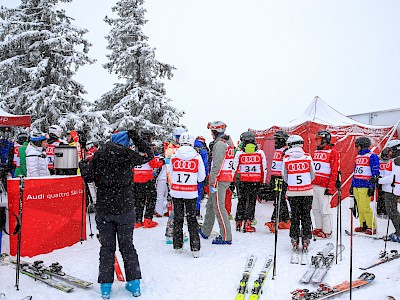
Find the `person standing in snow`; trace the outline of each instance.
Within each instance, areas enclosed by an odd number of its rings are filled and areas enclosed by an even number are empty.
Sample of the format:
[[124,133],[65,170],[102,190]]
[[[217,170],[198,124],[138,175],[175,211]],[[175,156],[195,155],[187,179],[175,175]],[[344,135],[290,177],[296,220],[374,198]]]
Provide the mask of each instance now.
[[[167,166],[165,163],[159,168],[155,169],[156,184],[156,188],[157,196],[156,200],[154,216],[160,218],[164,215],[164,211],[166,208],[167,199],[168,195],[167,174]],[[162,154],[163,154],[163,147],[162,143],[155,146],[155,156],[160,162],[161,160],[165,161],[165,159]]]
[[28,142],[29,138],[27,134],[23,133],[21,133],[20,135],[19,133],[17,140],[18,140],[18,144],[21,145],[18,149],[17,157],[17,163],[15,173],[15,177],[22,175],[26,177],[27,176],[26,161],[26,149],[28,145]]
[[254,219],[257,196],[262,184],[266,184],[267,172],[267,164],[265,155],[263,151],[257,149],[257,145],[254,133],[249,131],[242,133],[240,137],[242,148],[236,152],[233,163],[233,168],[232,173],[234,178],[237,171],[239,175],[239,189],[241,192],[238,197],[238,201],[235,220],[236,222],[236,231],[241,231],[243,226],[243,232],[255,232],[256,230],[252,225],[252,220]]
[[384,193],[385,206],[387,214],[389,218],[392,222],[396,232],[390,234],[386,239],[396,242],[400,243],[400,214],[398,210],[398,205],[400,193],[400,140],[393,140],[387,143],[386,148],[388,148],[388,154],[391,158],[385,170],[384,176],[378,180],[381,185],[382,183],[382,189]]
[[[147,162],[154,157],[153,151],[147,142],[140,139],[136,131],[122,131],[112,135],[111,142],[107,143],[96,152],[89,165],[87,174],[82,174],[87,182],[95,184],[97,191],[92,197],[95,204],[96,222],[99,233],[100,249],[99,270],[98,283],[99,281],[103,299],[109,299],[114,278],[114,254],[116,250],[116,238],[118,238],[119,248],[124,261],[125,274],[127,282],[126,289],[136,296],[140,296],[140,286],[141,272],[137,253],[133,244],[133,234],[135,219],[135,206],[133,191],[133,167]],[[130,139],[143,155],[128,148]]]
[[312,234],[311,230],[312,224],[310,212],[311,210],[313,198],[313,187],[311,183],[315,176],[312,158],[302,149],[304,142],[303,138],[298,135],[291,135],[287,140],[288,149],[283,160],[282,173],[283,179],[287,184],[287,190],[286,194],[288,198],[291,209],[291,223],[289,236],[291,237],[292,246],[294,250],[297,250],[300,242],[300,236],[302,239],[302,247],[303,251],[306,251],[311,240]]
[[53,125],[49,127],[49,131],[48,146],[46,149],[46,153],[48,161],[48,167],[51,175],[55,174],[54,164],[55,158],[55,147],[59,146],[62,143],[60,139],[62,132],[62,128],[58,125]]
[[313,155],[313,160],[315,172],[316,175],[312,183],[313,185],[313,202],[312,207],[315,223],[315,228],[313,232],[313,235],[321,239],[326,239],[331,237],[332,231],[332,220],[331,205],[330,203],[334,192],[339,170],[339,152],[335,149],[333,144],[331,144],[331,134],[327,131],[318,131],[315,139],[317,148]]
[[[194,144],[194,148],[200,155],[202,159],[205,170],[206,177],[207,177],[209,173],[208,160],[208,153],[206,145],[206,141],[204,137],[200,136],[199,136],[195,139]],[[201,212],[200,214],[201,200],[203,199],[204,193],[204,181],[198,183],[198,197],[196,203],[196,214],[197,218],[202,219]]]
[[363,136],[356,139],[355,144],[358,154],[355,159],[354,173],[350,190],[350,195],[354,195],[358,207],[360,226],[355,228],[355,232],[363,232],[369,235],[376,234],[376,220],[372,208],[370,207],[371,197],[374,197],[376,186],[378,182],[380,172],[379,169],[379,160],[378,156],[370,151],[371,141],[368,137]]
[[[155,227],[159,224],[152,220],[154,214],[157,196],[156,183],[153,172],[155,168],[161,168],[164,164],[164,160],[158,156],[143,164],[134,166],[134,183],[135,181],[134,190],[135,197],[136,219],[135,228],[143,227],[146,228],[151,228]],[[154,138],[154,133],[147,129],[143,129],[140,134],[141,138],[151,147],[153,136]],[[142,223],[143,216],[144,218]]]
[[[385,177],[387,168],[391,165],[390,155],[391,149],[390,147],[386,146],[381,152],[378,156],[379,157],[380,177]],[[383,185],[379,183],[378,182],[377,188],[378,192],[377,211],[377,217],[383,218],[387,218],[387,214],[385,206],[385,192],[387,192],[383,190]]]
[[204,219],[203,225],[199,232],[204,239],[206,239],[210,236],[216,217],[219,224],[220,231],[220,235],[213,240],[212,243],[221,245],[228,244],[232,244],[232,236],[231,227],[228,214],[225,207],[225,201],[226,191],[233,180],[232,172],[233,168],[234,150],[233,143],[229,135],[225,135],[226,123],[219,121],[209,122],[207,128],[211,130],[211,134],[214,140],[210,143],[211,159],[210,177],[209,181],[210,187],[210,195],[206,205],[206,213]]
[[171,186],[170,194],[172,198],[174,213],[173,240],[173,245],[174,249],[180,251],[183,247],[184,238],[183,233],[183,227],[185,211],[187,220],[190,239],[190,246],[193,256],[197,259],[200,249],[200,243],[198,231],[198,226],[196,216],[196,202],[198,195],[198,182],[204,181],[205,177],[205,169],[203,161],[201,157],[193,147],[194,145],[195,137],[187,132],[180,135],[180,146],[171,158],[170,166]]
[[26,149],[26,157],[27,177],[34,177],[51,176],[48,168],[48,162],[46,154],[46,148],[48,147],[47,138],[46,134],[41,132],[33,132],[30,138],[30,141]]
[[[275,233],[275,222],[278,221],[278,229],[290,229],[290,219],[288,206],[286,196],[287,184],[282,181],[282,172],[283,158],[287,149],[286,142],[288,138],[288,134],[284,130],[279,130],[274,133],[275,148],[274,157],[272,161],[271,168],[270,170],[271,174],[270,184],[273,188],[275,192],[275,199],[279,199],[277,200],[280,201],[279,205],[278,220],[276,220],[276,214],[277,204],[274,200],[274,209],[271,217],[271,221],[265,223],[265,226],[268,227],[271,232]],[[282,191],[277,190],[282,182]],[[277,198],[280,196],[280,199]]]

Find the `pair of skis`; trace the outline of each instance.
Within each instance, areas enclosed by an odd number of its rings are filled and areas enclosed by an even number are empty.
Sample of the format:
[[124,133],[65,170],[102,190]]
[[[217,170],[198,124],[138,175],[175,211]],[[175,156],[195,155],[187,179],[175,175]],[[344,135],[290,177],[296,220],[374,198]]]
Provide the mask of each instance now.
[[367,270],[374,267],[390,261],[400,258],[400,255],[397,250],[392,250],[388,253],[383,253],[383,255],[381,255],[380,260],[366,267],[360,267],[361,270]]
[[303,249],[301,252],[301,259],[300,256],[299,251],[301,251],[297,248],[294,248],[292,249],[291,264],[297,264],[306,265],[308,262],[308,249]]
[[[258,300],[260,295],[263,291],[263,287],[264,283],[273,264],[273,256],[268,256],[265,260],[263,267],[254,283],[250,293],[249,300]],[[257,259],[254,255],[250,255],[247,259],[244,271],[243,272],[241,281],[240,282],[235,300],[244,300],[246,295],[248,292],[248,285],[251,274]]]
[[324,249],[316,254],[316,255],[311,257],[311,264],[309,268],[304,274],[301,278],[300,281],[301,283],[318,282],[317,279],[319,279],[320,275],[320,270],[321,272],[323,266],[327,266],[325,264],[327,260],[326,259],[331,251],[332,251],[334,247],[333,243],[327,243]]
[[[26,262],[24,261],[20,261],[20,271],[21,273],[40,281],[52,287],[67,293],[72,292],[74,288],[74,286],[82,288],[89,288],[93,283],[83,280],[73,276],[69,275],[62,271],[62,266],[58,263],[54,263],[49,266],[44,265],[43,261],[36,261],[33,263]],[[10,259],[10,263],[17,264],[17,261]],[[56,279],[61,279],[67,283],[62,282]]]
[[[293,300],[318,300],[329,299],[345,293],[350,290],[350,284],[347,280],[341,283],[334,286],[331,286],[325,283],[319,285],[318,289],[315,291],[310,291],[307,289],[298,289],[292,292],[291,292]],[[375,278],[375,274],[365,272],[358,277],[358,279],[352,282],[352,289],[357,289],[365,286],[371,283]]]

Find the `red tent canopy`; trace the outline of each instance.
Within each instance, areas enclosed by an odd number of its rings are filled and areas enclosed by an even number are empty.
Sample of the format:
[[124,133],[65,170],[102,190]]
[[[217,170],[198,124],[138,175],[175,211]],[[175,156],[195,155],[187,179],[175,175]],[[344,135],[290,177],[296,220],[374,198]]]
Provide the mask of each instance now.
[[300,117],[283,126],[274,126],[265,130],[256,130],[248,129],[255,133],[258,145],[265,153],[269,164],[271,163],[274,151],[274,142],[273,135],[276,130],[284,130],[290,135],[296,134],[301,136],[304,140],[304,150],[312,155],[316,148],[315,137],[316,133],[321,130],[326,130],[330,132],[332,136],[332,142],[340,153],[341,160],[340,165],[340,170],[342,174],[342,199],[348,196],[354,167],[354,160],[357,152],[354,146],[355,140],[361,136],[368,136],[372,142],[372,151],[379,154],[389,140],[398,138],[397,124],[392,126],[374,126],[361,123],[345,116],[338,112],[328,105],[318,97],[315,97],[311,104]]
[[0,110],[0,127],[10,127],[15,126],[26,127],[30,127],[31,123],[31,117],[28,115],[15,115],[8,113],[1,109]]

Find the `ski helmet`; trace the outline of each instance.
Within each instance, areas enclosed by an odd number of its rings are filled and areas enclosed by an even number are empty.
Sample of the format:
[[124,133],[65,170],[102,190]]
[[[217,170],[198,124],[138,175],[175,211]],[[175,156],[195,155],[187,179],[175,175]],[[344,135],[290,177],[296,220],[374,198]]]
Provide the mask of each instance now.
[[284,147],[289,136],[288,135],[285,131],[281,130],[279,130],[274,133],[275,147],[277,149]]
[[388,146],[392,152],[391,156],[392,158],[396,157],[400,155],[400,140],[391,140],[386,144],[387,148]]
[[204,143],[205,146],[206,144],[206,139],[202,136],[198,136],[197,135],[196,140],[198,140],[203,143]]
[[368,137],[364,136],[360,136],[362,137],[358,137],[355,142],[355,147],[356,147],[360,146],[362,149],[366,149],[370,147],[371,145],[371,141]]
[[17,140],[18,144],[22,145],[23,143],[28,141],[29,137],[28,134],[24,133],[20,133],[17,138]]
[[187,130],[182,127],[177,127],[173,129],[172,135],[174,140],[178,143],[179,143],[179,139],[182,133],[183,135],[184,131],[185,133],[186,131]]
[[93,141],[90,140],[86,142],[86,146],[85,146],[87,150],[88,150],[94,146],[94,145]]
[[49,127],[49,134],[53,134],[58,138],[60,138],[62,133],[62,128],[58,125],[53,125]]
[[330,132],[329,132],[325,130],[321,130],[323,131],[318,131],[316,134],[316,139],[321,138],[321,144],[323,143],[330,144],[331,140],[331,136]]
[[224,133],[226,129],[227,125],[224,122],[220,121],[212,121],[214,122],[209,122],[207,126],[207,129],[210,129],[212,131],[216,131],[218,133]]
[[154,136],[154,132],[148,129],[142,129],[140,132],[140,137],[144,140],[148,142],[151,142],[151,140]]
[[300,147],[302,147],[304,143],[304,141],[302,137],[298,135],[293,135],[289,136],[286,142],[289,148]]
[[180,135],[180,137],[179,142],[181,146],[192,146],[193,148],[195,139],[194,135],[190,134],[189,132],[186,132]]
[[45,133],[36,131],[34,133],[33,131],[30,137],[30,142],[35,145],[35,146],[40,147],[43,141],[47,140],[47,137]]
[[256,144],[256,140],[255,137],[254,132],[248,131],[244,132],[240,135],[240,141],[244,144],[250,144],[248,143]]

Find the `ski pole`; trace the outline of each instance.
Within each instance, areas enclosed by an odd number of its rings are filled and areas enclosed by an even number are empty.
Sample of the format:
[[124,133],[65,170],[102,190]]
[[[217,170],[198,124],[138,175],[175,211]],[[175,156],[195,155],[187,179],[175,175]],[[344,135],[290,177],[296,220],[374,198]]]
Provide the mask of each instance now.
[[[89,225],[90,233],[89,235],[92,239],[94,235],[92,229],[92,225],[90,213],[89,209],[90,208],[88,207],[93,205],[93,200],[89,189],[89,192],[87,192],[87,196],[89,199],[89,201],[90,205],[86,207],[86,212],[88,216],[89,221]],[[88,191],[88,185],[85,181],[85,187],[86,191]]]
[[351,222],[350,227],[351,227],[350,244],[350,291],[350,300],[352,299],[352,266],[353,262],[352,262],[353,244],[353,213],[352,209],[354,208],[354,196],[351,196],[350,199],[351,221],[350,219]]
[[[339,170],[336,183],[336,187],[338,191],[338,196],[337,194],[338,199],[337,212],[337,221],[336,240],[336,251],[335,260],[337,265],[338,255],[339,237],[340,235],[340,246],[341,244],[341,173]],[[341,250],[340,256],[341,255],[342,251]]]
[[281,198],[283,186],[283,179],[279,178],[275,178],[275,189],[277,193],[277,195],[275,201],[275,239],[274,252],[273,273],[272,279],[274,280],[274,279],[276,275],[276,259],[277,251],[278,231],[279,215]]
[[22,227],[22,217],[23,201],[24,181],[24,176],[20,174],[20,184],[19,188],[20,188],[19,208],[20,229],[18,233],[17,250],[17,256],[16,275],[16,282],[15,286],[17,291],[19,290],[19,285],[20,265],[20,257],[21,247]]

